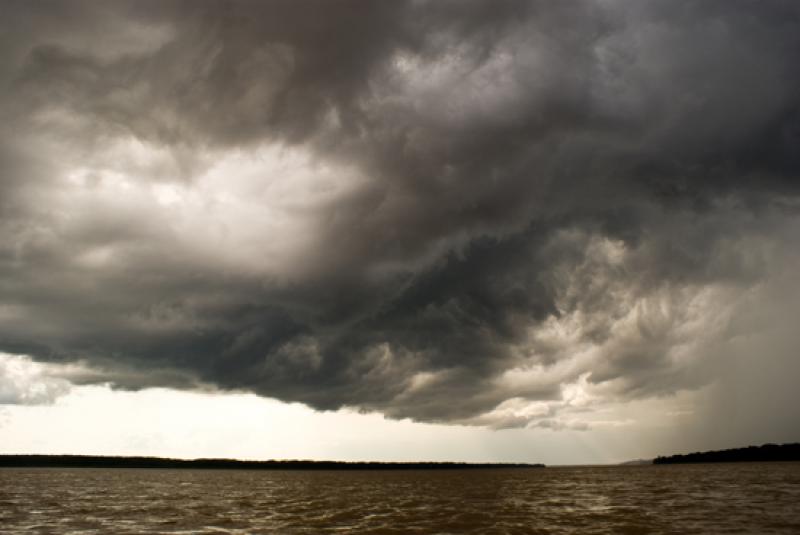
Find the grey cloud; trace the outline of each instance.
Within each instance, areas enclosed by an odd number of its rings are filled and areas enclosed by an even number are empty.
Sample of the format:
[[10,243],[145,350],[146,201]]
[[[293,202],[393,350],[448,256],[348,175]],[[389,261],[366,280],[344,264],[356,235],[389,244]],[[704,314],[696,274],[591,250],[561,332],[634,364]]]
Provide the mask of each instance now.
[[63,378],[58,376],[58,370],[49,369],[45,366],[32,363],[28,359],[2,354],[0,358],[0,405],[32,405],[51,404],[58,398],[68,393],[71,387],[70,383]]
[[[153,386],[247,390],[324,409],[350,406],[428,421],[475,421],[511,398],[556,402],[581,377],[608,398],[637,399],[702,387],[718,378],[724,337],[702,313],[728,313],[736,299],[797,261],[791,236],[784,233],[797,219],[800,92],[800,11],[794,2],[327,2],[147,3],[9,4],[2,71],[0,193],[0,348],[46,361],[84,361],[98,370],[76,382],[114,382],[125,389]],[[311,169],[337,168],[333,186],[345,189],[311,208],[288,206],[284,215],[302,222],[296,236],[277,236],[253,220],[247,244],[188,235],[178,213],[153,202],[148,189],[173,184],[186,194],[203,195],[202,178],[227,157],[273,145],[311,155]],[[304,244],[280,274],[235,264],[240,255],[276,262],[271,244],[279,238]],[[124,197],[96,201],[105,184],[120,175],[130,180]],[[504,373],[539,369],[549,370],[541,381],[508,385]],[[565,426],[562,420],[511,415],[501,425]],[[81,167],[101,170],[70,183],[64,176]],[[266,188],[276,177],[260,175],[251,181]],[[150,163],[135,151],[159,151]],[[272,193],[252,193],[266,205]]]

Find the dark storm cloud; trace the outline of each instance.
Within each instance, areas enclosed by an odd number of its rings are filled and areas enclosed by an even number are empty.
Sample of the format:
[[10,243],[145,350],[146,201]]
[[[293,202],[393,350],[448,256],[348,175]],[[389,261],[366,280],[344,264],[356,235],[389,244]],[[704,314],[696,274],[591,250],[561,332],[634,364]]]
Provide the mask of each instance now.
[[[794,2],[707,2],[262,2],[6,3],[3,32],[0,210],[0,350],[28,354],[41,361],[84,361],[93,372],[72,378],[77,382],[111,381],[123,389],[157,385],[243,389],[328,410],[347,405],[415,419],[563,428],[556,414],[480,416],[511,400],[555,402],[579,379],[609,399],[660,396],[709,384],[720,374],[719,346],[734,336],[705,313],[735,316],[737,298],[795,262],[796,243],[783,230],[797,219],[800,126],[800,10]],[[334,168],[336,192],[326,201],[280,205],[284,218],[299,222],[288,237],[260,225],[261,212],[223,222],[246,227],[249,242],[211,241],[202,228],[187,234],[181,214],[154,202],[149,193],[160,187],[202,197],[208,175],[222,161],[269,145],[307,154],[311,174]],[[271,170],[248,178],[242,197],[273,199]],[[120,179],[125,196],[102,197],[103,186]],[[329,190],[308,187],[308,198]]]

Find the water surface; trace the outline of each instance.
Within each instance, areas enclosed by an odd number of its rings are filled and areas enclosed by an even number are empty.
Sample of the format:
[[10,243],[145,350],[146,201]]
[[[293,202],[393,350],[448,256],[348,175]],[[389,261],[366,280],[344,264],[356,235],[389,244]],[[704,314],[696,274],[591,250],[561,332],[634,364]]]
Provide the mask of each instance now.
[[705,533],[800,533],[800,463],[737,464],[432,471],[298,471],[0,468],[0,533],[335,533],[603,533]]

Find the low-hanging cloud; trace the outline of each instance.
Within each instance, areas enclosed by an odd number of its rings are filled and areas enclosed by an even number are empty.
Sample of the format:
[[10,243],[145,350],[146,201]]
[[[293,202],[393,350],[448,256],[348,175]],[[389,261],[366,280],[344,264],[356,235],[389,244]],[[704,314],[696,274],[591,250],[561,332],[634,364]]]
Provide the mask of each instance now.
[[[150,2],[7,4],[0,40],[0,159],[0,350],[50,362],[83,362],[92,371],[72,380],[112,383],[124,389],[160,386],[246,390],[323,409],[353,406],[399,418],[505,427],[585,428],[576,416],[597,401],[649,398],[700,388],[724,377],[726,343],[765,328],[764,320],[745,314],[750,305],[781,311],[794,297],[767,289],[789,284],[800,253],[795,239],[800,205],[800,7],[790,1],[585,1],[570,2]],[[771,355],[769,338],[757,350]]]
[[61,376],[65,370],[43,364],[33,363],[27,358],[12,355],[0,354],[0,405],[43,405],[52,404],[56,399],[69,393],[71,389],[70,381]]

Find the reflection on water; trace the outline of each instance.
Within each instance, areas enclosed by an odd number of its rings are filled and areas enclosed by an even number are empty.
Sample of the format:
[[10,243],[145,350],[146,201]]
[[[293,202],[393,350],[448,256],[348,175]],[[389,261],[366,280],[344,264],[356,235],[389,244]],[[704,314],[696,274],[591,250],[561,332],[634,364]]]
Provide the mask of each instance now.
[[0,533],[320,533],[330,532],[403,533],[800,533],[800,463],[556,468],[521,470],[506,469],[451,471],[350,472],[81,469],[0,469]]

